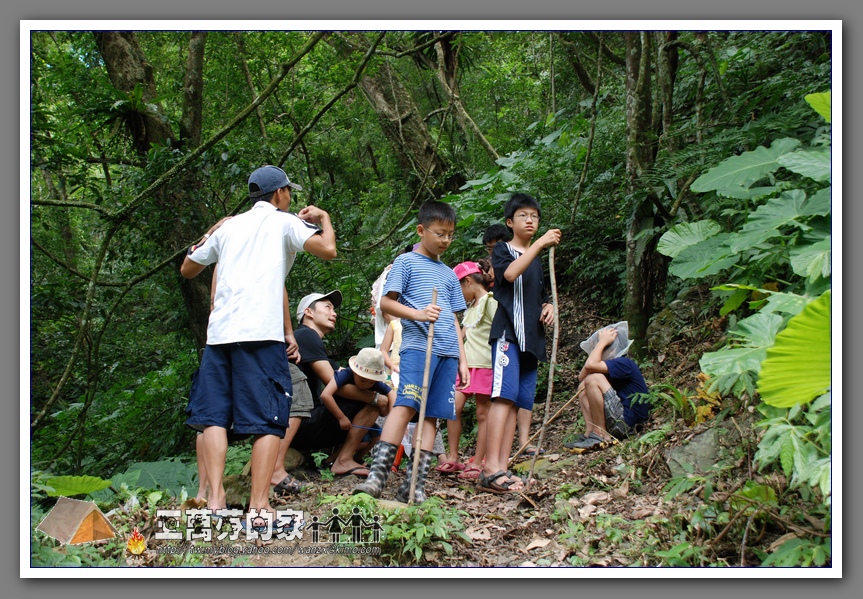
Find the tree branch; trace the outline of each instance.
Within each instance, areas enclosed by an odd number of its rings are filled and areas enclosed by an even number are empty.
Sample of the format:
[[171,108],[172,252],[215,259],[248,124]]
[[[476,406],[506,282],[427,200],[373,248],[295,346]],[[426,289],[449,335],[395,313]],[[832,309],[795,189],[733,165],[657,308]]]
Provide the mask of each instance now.
[[450,39],[455,36],[456,32],[452,31],[448,31],[434,38],[429,41],[409,49],[396,52],[392,52],[385,50],[380,50],[376,52],[379,55],[389,56],[395,58],[401,58],[405,56],[420,53],[425,49],[445,40]]
[[[31,243],[47,257],[56,264],[69,272],[69,273],[86,281],[90,281],[90,276],[86,275],[75,268],[64,262],[55,256],[46,248],[39,243],[36,239],[31,236]],[[105,287],[121,287],[125,285],[124,283],[100,281],[97,281],[97,285]]]
[[85,208],[99,212],[107,218],[111,219],[115,217],[115,213],[106,207],[95,204],[88,203],[71,200],[52,200],[31,198],[30,204],[35,205],[39,205],[61,207],[66,207]]
[[282,166],[293,151],[306,135],[331,107],[335,105],[338,100],[358,85],[364,71],[374,53],[376,48],[380,44],[387,31],[383,31],[376,38],[363,57],[350,83],[330,100],[295,137],[289,148],[283,153],[278,162],[278,166]]
[[[580,178],[578,184],[577,190],[572,209],[570,223],[572,225],[574,221],[587,173],[595,135],[595,131],[597,119],[597,109],[601,78],[602,56],[602,52],[598,52],[597,57],[597,72],[591,107],[591,121],[589,134],[588,145]],[[600,46],[602,43],[602,34],[600,34]]]
[[439,43],[435,46],[438,59],[438,67],[436,72],[437,76],[448,96],[450,101],[454,106],[460,117],[459,122],[464,130],[465,134],[468,134],[468,128],[477,137],[480,143],[495,163],[500,157],[496,150],[487,139],[465,109],[455,87],[455,78],[453,72],[453,86],[451,87],[448,82],[444,71],[445,61],[442,45]]
[[585,31],[584,34],[596,43],[604,56],[611,62],[620,66],[625,66],[626,63],[625,59],[619,57],[604,44],[602,38],[597,38],[595,32]]

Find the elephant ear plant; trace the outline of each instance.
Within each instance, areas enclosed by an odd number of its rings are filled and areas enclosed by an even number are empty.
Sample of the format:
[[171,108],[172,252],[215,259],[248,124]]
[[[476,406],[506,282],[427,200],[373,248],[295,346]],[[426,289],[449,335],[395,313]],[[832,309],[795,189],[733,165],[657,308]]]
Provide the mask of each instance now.
[[[758,410],[765,418],[756,425],[765,430],[754,457],[761,471],[777,463],[788,481],[788,489],[818,500],[825,515],[822,533],[830,530],[832,431],[831,355],[832,195],[830,117],[830,92],[809,95],[804,98],[824,120],[808,144],[793,138],[778,139],[770,145],[729,158],[699,177],[691,189],[741,201],[736,226],[724,227],[719,222],[734,222],[728,218],[677,224],[663,235],[657,249],[672,259],[668,272],[685,279],[730,277],[726,283],[712,287],[725,298],[721,313],[731,315],[727,346],[703,355],[699,364],[711,380],[711,388],[722,393],[762,398]],[[798,539],[772,561],[786,565],[817,562],[830,552],[821,541]],[[733,313],[746,303],[751,314],[736,321]],[[725,209],[723,216],[733,215],[734,209]]]

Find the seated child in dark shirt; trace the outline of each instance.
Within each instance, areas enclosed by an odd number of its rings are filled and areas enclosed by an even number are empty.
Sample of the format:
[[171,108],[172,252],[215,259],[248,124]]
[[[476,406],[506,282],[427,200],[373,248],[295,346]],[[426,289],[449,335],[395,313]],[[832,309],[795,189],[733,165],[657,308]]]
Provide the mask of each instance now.
[[[380,394],[388,397],[391,403],[395,401],[395,391],[382,382],[387,379],[383,354],[378,350],[371,348],[363,348],[357,355],[350,358],[349,363],[350,369],[341,369],[335,372],[332,379],[320,393],[320,400],[337,419],[342,430],[350,430],[352,424],[351,419],[346,416],[339,407],[335,398],[337,390],[347,384],[353,384],[360,389],[365,390],[371,389]],[[373,404],[377,405],[378,399],[377,396]]]

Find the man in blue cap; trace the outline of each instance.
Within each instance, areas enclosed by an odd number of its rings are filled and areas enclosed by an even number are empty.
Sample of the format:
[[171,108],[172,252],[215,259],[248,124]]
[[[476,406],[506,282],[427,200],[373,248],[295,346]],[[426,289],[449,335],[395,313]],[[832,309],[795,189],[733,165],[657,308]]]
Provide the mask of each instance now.
[[291,190],[301,190],[282,169],[274,166],[264,166],[251,173],[248,183],[253,208],[235,217],[222,219],[207,232],[200,243],[191,247],[180,269],[182,277],[193,278],[211,264],[218,263],[218,283],[208,324],[207,343],[198,374],[190,392],[187,425],[203,432],[203,449],[210,492],[208,507],[214,511],[226,507],[222,478],[227,450],[227,431],[232,425],[234,434],[254,436],[251,463],[250,514],[274,513],[269,504],[269,484],[281,438],[288,424],[292,389],[286,350],[296,347],[285,297],[285,281],[298,252],[305,251],[327,261],[336,257],[335,233],[328,213],[316,206],[305,207],[297,215],[289,213]]

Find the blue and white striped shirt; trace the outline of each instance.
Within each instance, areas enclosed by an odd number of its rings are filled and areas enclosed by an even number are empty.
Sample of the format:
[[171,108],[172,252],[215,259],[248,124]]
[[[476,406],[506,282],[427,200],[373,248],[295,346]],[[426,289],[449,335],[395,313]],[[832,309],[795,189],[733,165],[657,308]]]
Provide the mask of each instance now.
[[[394,291],[399,294],[398,302],[415,310],[421,310],[431,303],[432,289],[436,287],[438,291],[436,304],[441,307],[441,314],[435,325],[432,352],[435,356],[459,358],[459,349],[455,326],[455,312],[463,311],[467,307],[457,278],[452,269],[442,263],[415,252],[411,252],[397,257],[387,277],[383,293],[387,294]],[[429,323],[402,319],[402,340],[401,351],[410,350],[426,351]]]

